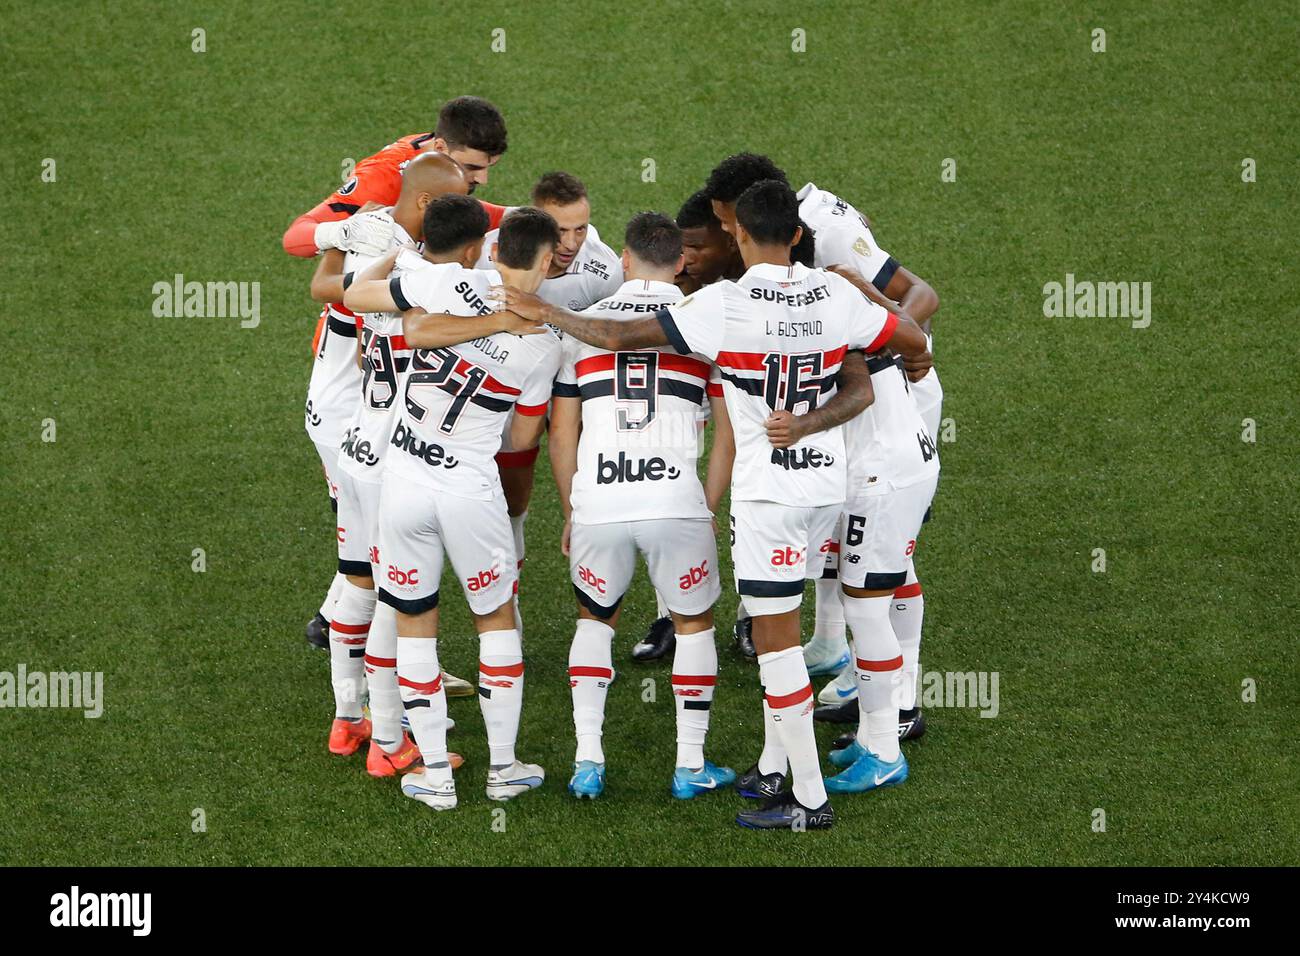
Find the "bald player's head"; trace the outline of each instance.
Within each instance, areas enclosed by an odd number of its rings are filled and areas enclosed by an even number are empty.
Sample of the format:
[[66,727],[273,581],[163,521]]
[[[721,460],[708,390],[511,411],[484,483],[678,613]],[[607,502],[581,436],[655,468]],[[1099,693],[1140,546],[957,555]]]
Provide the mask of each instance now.
[[424,210],[432,200],[447,194],[467,195],[470,191],[471,183],[463,168],[456,160],[445,154],[434,152],[419,153],[405,164],[402,171],[402,183],[397,205],[409,210],[416,215],[422,216]]

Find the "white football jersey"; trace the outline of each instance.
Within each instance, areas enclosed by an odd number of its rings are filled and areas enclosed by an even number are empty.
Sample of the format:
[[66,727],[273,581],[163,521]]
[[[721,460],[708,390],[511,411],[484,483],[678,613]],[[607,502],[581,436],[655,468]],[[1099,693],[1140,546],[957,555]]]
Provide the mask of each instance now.
[[808,182],[797,194],[801,219],[815,232],[814,264],[817,268],[838,265],[853,269],[883,292],[899,266],[898,262],[877,244],[865,218],[855,208],[839,197]]
[[697,353],[716,361],[735,435],[736,457],[732,481],[732,500],[765,501],[808,507],[842,503],[846,499],[847,476],[842,435],[839,426],[810,436],[787,449],[774,449],[766,437],[765,422],[773,410],[787,410],[797,415],[824,404],[834,395],[836,375],[847,349],[877,350],[892,336],[897,318],[865,298],[852,284],[836,275],[798,265],[759,264],[750,268],[738,282],[722,281],[708,286],[658,314],[669,340],[681,354]]
[[[587,238],[564,274],[543,280],[537,296],[555,306],[575,311],[582,311],[618,291],[624,280],[620,257],[608,246],[601,241],[595,224],[589,226]],[[475,266],[480,269],[494,268],[489,252],[498,238],[499,229],[488,232],[484,241],[482,254]]]
[[338,303],[327,305],[324,310],[325,323],[317,343],[305,408],[305,427],[312,441],[337,449],[343,433],[357,406],[362,374],[357,365],[357,317]]
[[[564,355],[554,389],[555,396],[581,397],[582,427],[570,502],[575,523],[591,524],[671,518],[707,518],[710,514],[697,472],[697,420],[700,406],[707,405],[711,375],[713,394],[722,394],[713,363],[699,354],[680,355],[671,347],[609,352],[567,336],[564,340]],[[671,283],[633,279],[584,313],[595,318],[644,319],[681,300],[681,292]]]
[[871,372],[874,400],[866,410],[843,425],[849,472],[849,498],[865,494],[875,494],[906,487],[937,475],[939,470],[937,447],[910,394],[901,359],[893,356],[870,356],[867,363]]
[[[937,460],[932,470],[925,465],[934,454],[933,440],[924,455],[917,451],[915,438],[903,443],[902,435],[910,435],[916,409],[935,407],[943,400],[937,373],[933,368],[923,380],[909,388],[904,378],[901,383],[909,407],[895,404],[888,399],[898,391],[901,376],[894,371],[882,378],[878,372],[872,374],[877,399],[862,416],[845,425],[845,447],[850,460],[850,494],[892,483],[899,487],[921,480],[937,470]],[[814,264],[820,269],[834,264],[851,268],[882,292],[898,268],[898,262],[878,246],[864,218],[856,209],[835,195],[808,183],[798,193],[801,217],[815,232]],[[859,485],[853,473],[856,467],[866,485]],[[872,369],[880,369],[884,360],[872,360]]]
[[[560,340],[551,331],[523,337],[500,333],[448,348],[413,350],[397,419],[384,466],[417,482],[460,497],[488,500],[500,493],[498,470],[494,458],[500,447],[503,422],[512,409],[523,415],[544,415],[560,359]],[[477,315],[493,312],[487,298],[490,288],[503,282],[497,272],[465,269],[457,264],[433,264],[407,249],[398,256],[401,274],[395,270],[391,285],[395,301],[403,311],[415,305],[433,313]]]
[[[339,460],[340,468],[360,480],[377,482],[381,479],[382,461],[396,421],[396,415],[405,374],[411,352],[404,341],[401,315],[396,313],[368,313],[361,316],[362,377],[359,403],[342,436]],[[344,280],[346,289],[355,274],[378,259],[349,253],[344,258]],[[395,222],[391,249],[418,246],[402,226]],[[410,266],[395,266],[395,273]]]

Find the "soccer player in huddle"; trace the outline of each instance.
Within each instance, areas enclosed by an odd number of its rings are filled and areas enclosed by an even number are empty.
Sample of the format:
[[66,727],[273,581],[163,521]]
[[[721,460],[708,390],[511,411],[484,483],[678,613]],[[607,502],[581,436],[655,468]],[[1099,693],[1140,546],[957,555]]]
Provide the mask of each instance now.
[[[296,218],[283,235],[282,246],[292,256],[310,258],[329,249],[347,249],[378,256],[388,249],[392,234],[391,219],[359,212],[370,202],[385,208],[399,201],[402,165],[419,154],[440,153],[457,161],[468,179],[470,192],[488,182],[489,171],[507,150],[507,131],[501,114],[488,100],[464,95],[447,102],[440,110],[434,131],[406,136],[359,162],[347,182],[319,204]],[[306,429],[320,456],[332,505],[336,496],[333,472],[342,435],[355,411],[362,377],[356,363],[356,316],[339,301],[327,305],[318,324],[313,349],[315,355],[306,404]],[[307,639],[320,647],[327,646],[329,619],[345,578],[337,573],[318,612],[307,625]],[[506,207],[483,203],[493,227],[498,223]]]
[[[676,223],[681,231],[683,260],[673,282],[684,295],[691,294],[706,285],[724,278],[736,280],[744,273],[744,266],[733,238],[722,230],[706,195],[700,190],[685,201],[676,216]],[[633,646],[631,656],[638,661],[656,660],[674,650],[676,638],[673,621],[663,595],[655,588],[657,613],[645,636]],[[709,405],[700,408],[699,425],[701,435],[710,413]]]
[[[379,546],[384,570],[378,598],[397,610],[397,672],[402,701],[424,761],[423,769],[402,777],[402,793],[439,810],[455,808],[458,800],[446,743],[446,700],[437,653],[439,585],[445,557],[450,559],[479,632],[479,697],[490,749],[486,793],[493,800],[507,800],[543,783],[543,768],[517,760],[515,753],[522,704],[524,665],[513,600],[518,575],[514,542],[496,463],[504,421],[513,409],[512,439],[524,448],[534,446],[544,428],[547,404],[560,359],[560,340],[550,331],[525,337],[499,333],[449,348],[427,348],[418,326],[406,326],[404,335],[413,350],[386,459],[379,505]],[[407,249],[366,269],[355,278],[344,297],[349,308],[380,312],[420,308],[430,313],[490,314],[489,289],[504,282],[532,292],[541,285],[560,237],[555,221],[540,209],[517,208],[504,220],[491,253],[497,272],[467,268],[479,259],[490,220],[479,204],[465,197],[446,196],[430,205],[440,237],[435,243],[427,217],[424,254]]]
[[[402,711],[396,674],[396,621],[394,608],[375,600],[374,579],[383,567],[377,538],[378,500],[383,467],[411,352],[402,330],[402,316],[395,313],[360,313],[362,376],[360,403],[345,432],[336,469],[338,512],[338,569],[346,577],[330,625],[331,672],[336,708],[328,749],[339,755],[351,755],[369,735],[368,772],[382,778],[417,767],[419,750],[401,730]],[[404,166],[398,203],[379,214],[391,219],[391,249],[413,247],[428,234],[432,237],[431,255],[448,255],[438,218],[438,196],[468,194],[470,183],[464,170],[446,154],[433,152],[416,155]],[[479,317],[423,316],[425,346],[451,346],[505,330],[520,331],[526,325],[505,311]],[[378,258],[329,249],[322,257],[312,284],[312,296],[321,302],[341,301],[354,274]],[[372,719],[363,721],[359,691],[362,683],[363,665]]]
[[[597,798],[604,790],[606,762],[601,740],[608,687],[613,678],[612,645],[622,600],[632,580],[639,554],[645,559],[653,586],[667,605],[677,636],[672,677],[677,729],[677,758],[669,791],[680,800],[732,784],[736,774],[707,760],[703,753],[718,670],[712,609],[721,592],[713,516],[729,480],[734,447],[712,361],[696,354],[679,355],[668,345],[613,352],[567,336],[552,403],[549,453],[565,519],[563,550],[569,557],[572,581],[579,608],[568,664],[578,746],[569,791],[577,797]],[[683,298],[673,281],[682,264],[682,233],[669,217],[645,211],[630,219],[620,265],[627,281],[584,314],[622,321],[643,319]],[[718,433],[704,486],[697,476],[697,421],[700,408],[711,401]]]
[[671,345],[682,355],[698,354],[717,362],[735,442],[735,464],[731,485],[732,551],[738,590],[752,613],[762,682],[767,743],[791,769],[792,788],[737,816],[740,825],[756,828],[826,828],[834,819],[821,774],[812,723],[813,694],[800,644],[799,611],[805,577],[820,576],[822,548],[827,544],[844,505],[847,476],[841,424],[865,409],[871,398],[866,365],[854,350],[876,351],[889,345],[921,365],[927,356],[924,334],[910,320],[886,313],[840,276],[790,263],[790,250],[801,237],[798,201],[786,183],[767,181],[754,184],[736,199],[734,234],[748,271],[738,282],[720,281],[647,318],[628,321],[576,315],[514,289],[506,289],[507,306],[528,318],[546,322],[590,344],[613,352]]
[[[798,192],[801,219],[816,233],[814,261],[818,267],[834,269],[883,306],[912,317],[929,337],[930,319],[940,303],[933,289],[878,245],[864,216],[842,199],[807,182]],[[820,692],[817,718],[850,722],[858,720],[858,680],[845,645],[845,621],[834,559],[818,583],[814,635],[804,651],[811,674],[839,674]],[[890,610],[891,624],[899,640],[903,660],[898,734],[908,740],[924,732],[924,721],[915,703],[924,600],[909,551],[904,580],[896,590]],[[744,152],[727,158],[713,170],[705,190],[725,230],[733,229],[735,200],[749,185],[763,179],[787,181],[785,173],[766,156]],[[929,454],[936,454],[935,438],[940,418],[942,394],[937,371],[931,368],[912,379],[908,389],[929,434]],[[850,454],[861,457],[869,452],[850,447]],[[850,734],[836,741],[839,746],[848,745]],[[849,433],[851,446],[860,435]],[[839,534],[831,554],[838,553]]]
[[[620,258],[600,238],[595,226],[591,224],[591,206],[586,187],[577,177],[565,172],[551,172],[543,175],[532,189],[532,204],[554,218],[559,229],[560,239],[538,295],[546,301],[574,310],[583,310],[616,291],[624,281]],[[524,527],[534,483],[535,464],[539,451],[537,445],[521,448],[513,444],[508,424],[497,460],[508,507],[520,566],[525,559]],[[498,235],[491,231],[486,240],[478,268],[492,267],[492,251]]]

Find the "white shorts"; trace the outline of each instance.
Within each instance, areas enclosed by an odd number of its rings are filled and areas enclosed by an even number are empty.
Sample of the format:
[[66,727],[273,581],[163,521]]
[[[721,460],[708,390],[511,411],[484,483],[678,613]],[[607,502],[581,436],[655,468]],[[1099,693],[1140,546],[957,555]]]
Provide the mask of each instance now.
[[375,576],[380,600],[406,614],[419,614],[436,607],[445,554],[449,558],[473,614],[488,614],[510,601],[516,589],[517,573],[514,540],[503,495],[498,488],[493,499],[485,501],[462,498],[439,492],[386,470],[383,478],[379,509],[379,564]]
[[335,473],[337,496],[338,571],[346,575],[375,576],[378,559],[378,515],[381,483],[361,480],[341,468]]
[[843,586],[873,590],[895,589],[903,585],[923,519],[933,497],[938,479],[938,475],[920,482],[880,494],[859,496],[844,504],[842,523],[836,529],[837,548],[832,548],[826,562],[826,577],[838,576]]
[[806,578],[820,578],[824,565],[824,556],[830,549],[836,524],[842,511],[842,505],[802,507],[759,501],[733,501],[731,507],[731,546],[737,590],[751,616],[779,614],[800,608]]
[[339,445],[330,446],[322,442],[313,441],[321,461],[328,492],[333,506],[338,507],[333,504],[337,497],[337,486],[335,480],[339,471],[338,467]]
[[651,582],[671,611],[686,616],[701,614],[713,606],[721,595],[716,543],[710,519],[675,518],[572,526],[570,536],[570,560],[572,583],[579,602],[594,616],[605,621],[614,616],[634,576],[638,552],[644,555]]

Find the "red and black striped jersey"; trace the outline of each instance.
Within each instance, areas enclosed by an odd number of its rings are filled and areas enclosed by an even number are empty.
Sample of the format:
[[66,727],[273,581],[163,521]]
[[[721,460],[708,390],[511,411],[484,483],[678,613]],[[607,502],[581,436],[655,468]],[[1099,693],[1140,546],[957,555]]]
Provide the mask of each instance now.
[[[501,333],[447,348],[413,349],[404,384],[399,414],[385,459],[386,467],[433,488],[462,497],[489,500],[499,491],[499,479],[495,456],[499,450],[505,418],[511,410],[524,415],[545,415],[562,348],[558,336],[549,331],[524,337]],[[455,263],[434,264],[409,249],[398,255],[390,285],[394,300],[402,311],[418,306],[430,312],[470,316],[490,313],[489,288],[503,282],[495,271],[466,269]]]
[[[612,352],[592,346],[569,336],[564,339],[563,358],[554,391],[556,396],[581,398],[582,426],[571,498],[574,522],[587,524],[670,518],[708,518],[710,514],[697,472],[699,414],[710,393],[722,395],[714,363],[700,355],[680,355],[671,347]],[[584,312],[596,318],[643,320],[681,299],[681,292],[671,283],[633,279]]]
[[668,338],[680,354],[697,353],[716,361],[737,444],[731,499],[818,506],[839,503],[846,499],[846,472],[843,436],[839,427],[811,435],[789,448],[775,449],[767,439],[765,423],[773,411],[784,410],[797,415],[821,406],[835,394],[836,377],[847,350],[877,351],[891,337],[897,318],[865,298],[851,283],[834,274],[798,265],[759,264],[750,268],[740,280],[715,282],[658,314]]

